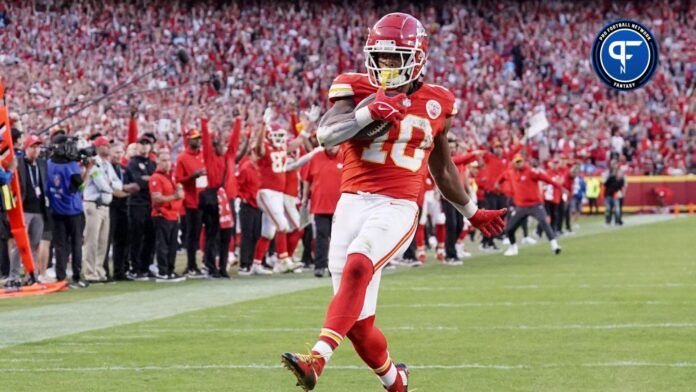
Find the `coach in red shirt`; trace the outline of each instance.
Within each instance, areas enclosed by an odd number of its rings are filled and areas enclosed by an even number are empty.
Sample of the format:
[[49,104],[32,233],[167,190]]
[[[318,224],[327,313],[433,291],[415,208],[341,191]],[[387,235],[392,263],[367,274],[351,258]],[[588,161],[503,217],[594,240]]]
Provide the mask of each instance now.
[[257,165],[257,157],[252,150],[249,155],[244,157],[239,164],[239,169],[236,177],[239,194],[241,200],[239,214],[239,219],[241,235],[240,252],[240,264],[239,275],[250,275],[256,244],[261,235],[261,225],[262,213],[257,204],[257,195],[260,185],[259,169]]
[[201,273],[196,260],[196,256],[199,246],[199,241],[202,224],[202,213],[198,206],[198,198],[200,191],[207,186],[207,179],[203,157],[201,150],[201,133],[197,130],[193,130],[188,133],[186,142],[187,146],[184,152],[179,155],[176,163],[175,180],[183,185],[184,195],[183,205],[185,209],[184,221],[186,238],[184,239],[187,253],[187,275],[192,278],[203,277]]
[[165,151],[160,153],[157,157],[157,168],[149,180],[148,184],[152,206],[151,214],[155,231],[155,243],[158,271],[156,278],[158,282],[180,281],[185,279],[175,274],[175,257],[176,259],[179,215],[181,200],[185,196],[182,188],[177,186],[172,176],[171,169],[171,158],[169,152]]
[[546,234],[550,241],[552,250],[556,254],[560,253],[561,249],[556,240],[556,234],[549,224],[546,220],[547,216],[539,186],[539,182],[545,182],[562,191],[564,190],[561,185],[554,181],[546,174],[540,171],[533,169],[526,165],[522,156],[518,154],[513,158],[513,166],[504,173],[504,180],[509,181],[513,196],[514,205],[508,221],[506,230],[511,244],[504,254],[507,256],[515,256],[518,252],[514,232],[524,221],[528,216],[532,216],[538,221],[539,225]]
[[[313,156],[307,167],[303,172],[304,188],[310,192],[310,212],[314,215],[315,243],[315,277],[323,277],[326,273],[328,265],[328,253],[333,217],[340,195],[340,190],[343,162],[338,147],[332,147]],[[307,198],[307,191],[303,196],[303,203]]]

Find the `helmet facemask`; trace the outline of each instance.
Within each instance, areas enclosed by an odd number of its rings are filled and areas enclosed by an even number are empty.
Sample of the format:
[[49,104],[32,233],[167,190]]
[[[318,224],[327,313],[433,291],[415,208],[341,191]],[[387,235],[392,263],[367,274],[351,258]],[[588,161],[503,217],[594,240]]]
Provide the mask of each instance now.
[[286,145],[287,135],[286,131],[284,129],[280,128],[273,129],[272,127],[269,127],[267,131],[267,135],[272,145],[277,148],[280,148]]
[[[426,62],[426,53],[421,49],[396,46],[394,41],[377,41],[376,45],[365,46],[364,50],[365,56],[365,64],[368,71],[368,79],[373,86],[388,89],[396,88],[412,82],[419,78]],[[400,66],[394,67],[379,67],[379,55],[397,55],[400,59]]]

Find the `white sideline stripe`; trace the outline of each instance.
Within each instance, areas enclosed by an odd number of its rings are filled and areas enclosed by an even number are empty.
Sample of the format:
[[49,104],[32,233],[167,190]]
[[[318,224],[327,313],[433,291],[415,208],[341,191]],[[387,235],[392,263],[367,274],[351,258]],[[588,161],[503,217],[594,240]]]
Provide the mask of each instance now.
[[[625,324],[558,324],[536,325],[503,325],[481,326],[413,326],[379,327],[385,331],[414,331],[418,332],[429,331],[455,331],[488,330],[606,330],[629,329],[691,329],[696,328],[696,323],[629,323]],[[166,328],[140,329],[141,332],[162,333],[179,333],[188,334],[196,332],[221,332],[233,334],[258,333],[291,332],[316,332],[319,330],[315,327],[297,328],[209,328],[193,326],[189,328]]]
[[138,291],[62,304],[41,306],[32,308],[0,312],[0,348],[6,347],[126,324],[165,318],[187,312],[231,304],[330,285],[330,280],[302,279],[266,279],[234,280],[230,282],[205,282],[145,291]]
[[[423,308],[427,309],[440,308],[473,308],[496,307],[522,307],[545,306],[599,306],[622,305],[640,305],[665,306],[696,305],[696,302],[684,301],[668,302],[670,301],[571,301],[567,302],[539,301],[511,302],[506,301],[504,302],[463,303],[436,303],[386,304],[378,306],[382,309],[385,308]],[[295,306],[271,307],[266,307],[267,309],[298,310],[325,309],[324,305],[293,305]]]
[[[577,272],[543,274],[537,273],[530,273],[526,274],[514,273],[488,274],[456,275],[447,275],[439,276],[438,279],[445,280],[453,280],[460,281],[463,279],[473,279],[477,280],[481,278],[520,278],[524,279],[529,278],[575,278],[598,277],[643,277],[658,278],[663,276],[656,273],[641,273],[637,272],[633,273],[621,272],[590,273],[588,272],[577,271]],[[680,271],[672,271],[673,273],[668,276],[664,275],[665,278],[672,278],[676,276],[682,277],[692,275],[696,275],[696,271]],[[658,271],[662,273],[669,271]]]
[[523,285],[487,286],[482,287],[478,286],[451,286],[447,287],[437,286],[405,286],[391,285],[380,290],[393,291],[470,291],[493,290],[505,289],[514,290],[558,289],[619,289],[642,288],[665,288],[670,289],[677,288],[695,288],[696,284],[686,283],[680,283],[666,282],[668,283],[646,284],[604,284],[596,285],[582,284],[574,286],[566,285]]
[[[276,370],[283,369],[282,365],[268,364],[219,364],[205,364],[201,365],[141,366],[143,367],[130,366],[74,367],[34,368],[0,368],[0,373],[43,372],[84,372],[153,371],[204,370],[213,370],[217,369],[230,370]],[[690,362],[662,363],[634,361],[620,361],[618,362],[574,364],[544,364],[540,365],[522,364],[511,365],[499,364],[480,364],[476,363],[452,365],[409,365],[409,369],[431,370],[440,369],[479,369],[502,370],[535,369],[584,367],[589,368],[636,367],[696,368],[696,363]],[[349,365],[343,365],[335,366],[331,365],[330,370],[368,371],[365,366]]]

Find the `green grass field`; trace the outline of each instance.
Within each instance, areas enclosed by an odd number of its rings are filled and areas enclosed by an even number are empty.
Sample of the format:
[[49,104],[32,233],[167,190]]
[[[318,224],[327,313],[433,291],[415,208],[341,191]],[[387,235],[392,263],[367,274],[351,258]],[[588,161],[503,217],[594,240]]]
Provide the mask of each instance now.
[[[377,322],[389,340],[391,357],[411,365],[411,388],[420,391],[637,391],[696,390],[696,218],[668,219],[653,223],[654,217],[630,217],[625,228],[604,228],[599,221],[582,221],[581,234],[562,238],[563,255],[553,257],[545,241],[534,247],[521,247],[519,258],[506,258],[498,254],[472,258],[462,267],[447,267],[431,263],[421,269],[398,269],[383,278]],[[0,391],[296,391],[291,374],[279,366],[279,355],[286,350],[302,351],[316,339],[331,292],[329,279],[287,275],[270,278],[234,278],[231,282],[191,281],[177,285],[134,283],[103,285],[40,297],[0,300]],[[346,343],[333,357],[316,391],[382,391],[379,382]]]

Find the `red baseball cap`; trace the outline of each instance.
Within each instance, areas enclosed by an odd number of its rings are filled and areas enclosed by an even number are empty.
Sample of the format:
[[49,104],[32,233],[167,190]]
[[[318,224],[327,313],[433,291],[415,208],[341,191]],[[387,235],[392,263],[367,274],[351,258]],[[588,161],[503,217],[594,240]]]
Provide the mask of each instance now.
[[93,141],[93,145],[94,147],[98,147],[106,145],[108,145],[111,143],[109,139],[103,136],[99,136]]
[[42,139],[38,136],[31,134],[25,139],[24,144],[24,148],[26,149],[34,145],[38,144],[42,144]]

